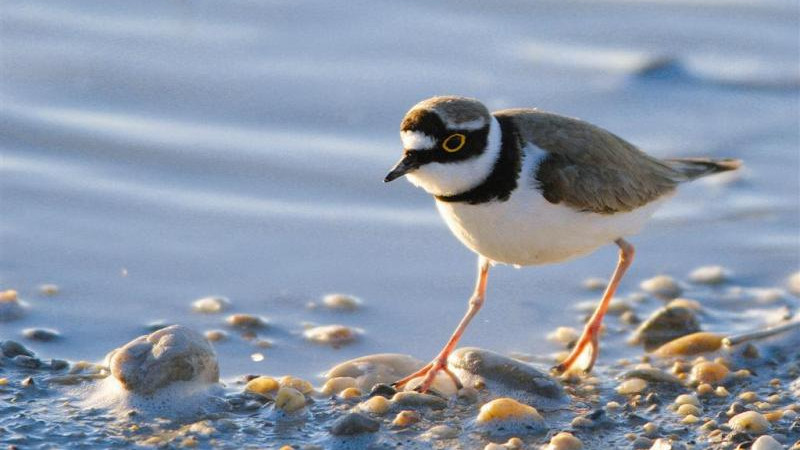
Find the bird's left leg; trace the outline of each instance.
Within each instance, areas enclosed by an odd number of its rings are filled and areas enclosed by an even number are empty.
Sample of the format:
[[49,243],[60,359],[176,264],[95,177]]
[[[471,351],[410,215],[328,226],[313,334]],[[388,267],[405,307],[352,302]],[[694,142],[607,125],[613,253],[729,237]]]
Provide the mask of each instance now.
[[418,371],[393,383],[396,388],[401,388],[411,380],[418,377],[425,376],[422,382],[417,389],[421,392],[426,392],[434,382],[436,375],[439,371],[444,371],[453,381],[458,388],[462,386],[459,380],[447,367],[447,360],[450,354],[454,349],[469,323],[479,310],[484,302],[489,267],[491,261],[479,255],[478,264],[479,268],[478,273],[478,279],[472,297],[470,298],[467,312],[451,336],[447,343],[434,360]]
[[588,373],[592,368],[599,352],[599,345],[598,338],[602,321],[619,283],[626,271],[632,263],[635,251],[633,246],[620,237],[615,242],[620,248],[617,266],[598,306],[586,325],[582,334],[568,357],[553,369],[557,372],[563,373],[571,369],[585,352],[588,351],[588,361],[583,370]]

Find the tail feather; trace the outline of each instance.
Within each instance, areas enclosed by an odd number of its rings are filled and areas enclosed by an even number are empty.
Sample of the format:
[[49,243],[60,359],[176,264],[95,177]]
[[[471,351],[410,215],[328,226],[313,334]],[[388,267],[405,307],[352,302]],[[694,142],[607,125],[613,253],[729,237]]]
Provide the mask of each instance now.
[[678,181],[688,181],[705,176],[709,175],[739,169],[743,163],[738,159],[724,159],[696,158],[677,158],[675,159],[666,159],[665,162],[683,178]]

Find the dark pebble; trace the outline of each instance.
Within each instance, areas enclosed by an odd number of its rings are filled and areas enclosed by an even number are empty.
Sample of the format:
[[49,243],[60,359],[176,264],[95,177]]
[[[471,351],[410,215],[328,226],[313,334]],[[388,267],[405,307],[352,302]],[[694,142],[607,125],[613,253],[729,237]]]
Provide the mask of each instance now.
[[69,363],[67,361],[58,359],[51,359],[50,364],[51,371],[52,370],[61,370],[66,369],[69,367]]
[[743,412],[747,411],[747,407],[746,409],[741,403],[737,402],[733,402],[728,409],[726,413],[727,416],[732,417]]
[[349,413],[337,419],[333,424],[331,428],[331,434],[339,436],[358,434],[368,432],[376,432],[380,427],[380,422],[364,415],[359,413]]
[[60,333],[56,330],[44,328],[30,328],[23,330],[22,335],[26,338],[32,340],[43,342],[48,342],[56,340],[61,337]]
[[30,376],[22,380],[21,385],[24,387],[31,387],[35,386],[34,379]]
[[382,396],[388,398],[392,398],[397,391],[395,388],[387,384],[381,383],[377,383],[379,384],[374,385],[369,393],[369,397]]
[[12,358],[13,363],[19,367],[34,369],[41,367],[42,363],[40,359],[24,355],[18,355]]
[[661,403],[661,399],[659,395],[656,393],[649,393],[645,398],[645,403],[651,405],[657,405]]
[[7,340],[0,343],[0,350],[2,350],[3,355],[9,358],[13,358],[16,356],[21,355],[29,357],[33,357],[34,353],[21,344],[15,341]]
[[681,307],[665,307],[656,311],[643,323],[639,326],[634,335],[634,342],[643,344],[646,351],[651,351],[668,342],[688,334],[700,331],[700,327],[694,313],[687,308]]

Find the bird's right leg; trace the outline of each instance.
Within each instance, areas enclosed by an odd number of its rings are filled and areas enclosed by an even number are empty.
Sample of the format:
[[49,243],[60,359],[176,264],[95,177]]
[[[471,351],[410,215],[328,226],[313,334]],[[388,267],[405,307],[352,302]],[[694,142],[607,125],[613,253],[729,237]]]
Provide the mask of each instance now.
[[418,371],[393,383],[393,387],[400,388],[413,379],[418,377],[425,376],[422,383],[417,389],[421,392],[426,392],[434,382],[437,372],[442,371],[449,375],[457,387],[461,387],[460,380],[447,368],[447,360],[450,354],[454,349],[469,323],[479,310],[484,302],[489,267],[490,261],[480,255],[478,262],[478,277],[474,291],[469,301],[468,310],[444,347],[434,360]]

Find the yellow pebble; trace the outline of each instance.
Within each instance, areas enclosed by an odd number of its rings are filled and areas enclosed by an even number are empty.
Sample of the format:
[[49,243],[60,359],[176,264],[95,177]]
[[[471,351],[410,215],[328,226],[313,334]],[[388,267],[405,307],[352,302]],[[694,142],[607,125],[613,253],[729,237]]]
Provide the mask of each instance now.
[[755,392],[751,391],[746,391],[748,392],[744,392],[739,395],[739,399],[747,403],[752,403],[758,400],[758,396]]
[[775,404],[776,403],[780,403],[782,400],[782,396],[779,394],[772,394],[774,395],[770,395],[767,399],[766,398],[767,402]]
[[700,403],[696,396],[688,394],[682,394],[677,396],[674,402],[678,406],[686,404],[694,405],[699,407]]
[[198,439],[194,436],[190,436],[182,440],[180,444],[181,447],[190,448],[192,448],[197,447],[198,443]]
[[611,411],[615,411],[621,408],[621,404],[615,401],[611,401],[606,404],[606,409],[607,409]]
[[350,387],[345,389],[339,393],[339,397],[343,399],[347,399],[358,398],[362,396],[362,391],[359,389],[355,387]]
[[658,356],[662,357],[681,356],[689,356],[718,350],[721,346],[722,340],[722,336],[707,332],[697,332],[676,339],[666,343],[653,352]]
[[770,422],[774,422],[782,419],[784,411],[780,410],[775,410],[777,411],[766,412],[763,414],[766,419]]
[[699,395],[708,395],[714,392],[714,388],[709,384],[707,383],[703,383],[699,385],[698,385],[696,389],[696,390]]
[[727,376],[729,372],[728,368],[721,364],[716,362],[703,362],[695,365],[692,369],[691,375],[692,379],[698,382],[703,383],[717,384]]
[[513,399],[509,398],[498,398],[483,405],[480,410],[476,420],[479,423],[487,423],[492,421],[514,419],[532,419],[538,421],[543,420],[541,416],[536,409],[531,406],[520,403]]
[[523,448],[524,446],[524,441],[521,439],[517,437],[511,437],[504,445],[505,447],[510,450],[519,450]]
[[381,415],[385,414],[389,409],[391,404],[388,399],[382,396],[377,395],[363,402],[359,405],[359,409],[371,413]]
[[630,378],[619,385],[616,390],[618,394],[625,395],[629,395],[642,393],[647,387],[647,383],[645,380],[638,378]]
[[694,405],[690,404],[683,404],[678,407],[677,412],[679,415],[686,416],[691,415],[698,416],[700,415],[700,411],[698,407]]
[[339,393],[345,389],[353,387],[357,387],[357,379],[350,377],[335,377],[328,380],[322,387],[321,392],[326,395],[334,395]]
[[278,450],[294,450],[294,448],[290,445],[285,445],[279,448],[281,449]]
[[306,400],[304,395],[296,389],[289,387],[281,387],[278,391],[275,401],[275,407],[285,412],[290,413],[297,411],[305,407]]
[[407,427],[416,423],[420,421],[421,417],[419,413],[415,411],[411,410],[403,410],[398,413],[392,422],[395,427]]
[[280,387],[278,381],[273,378],[264,376],[260,376],[253,379],[248,382],[245,387],[245,391],[257,393],[263,395],[276,391]]
[[8,379],[6,378],[0,378],[0,386],[3,386],[8,385]]
[[643,432],[644,430],[645,435],[650,436],[655,436],[660,428],[655,424],[651,422],[649,422],[642,426]]
[[697,416],[690,414],[682,418],[681,422],[685,424],[692,424],[696,423],[700,420]]
[[751,411],[746,411],[731,418],[728,423],[731,428],[737,431],[746,432],[752,434],[764,434],[769,428],[769,423],[763,415],[757,412]]
[[313,390],[313,386],[308,381],[298,378],[286,375],[280,379],[280,386],[293,388],[299,391],[304,394],[307,394]]
[[561,432],[552,437],[545,450],[579,450],[583,448],[583,444],[581,440],[567,432]]
[[715,395],[719,397],[725,397],[729,395],[729,391],[723,386],[718,386],[715,390]]
[[749,370],[745,369],[741,369],[733,373],[733,376],[737,378],[746,378],[752,376],[752,374]]

